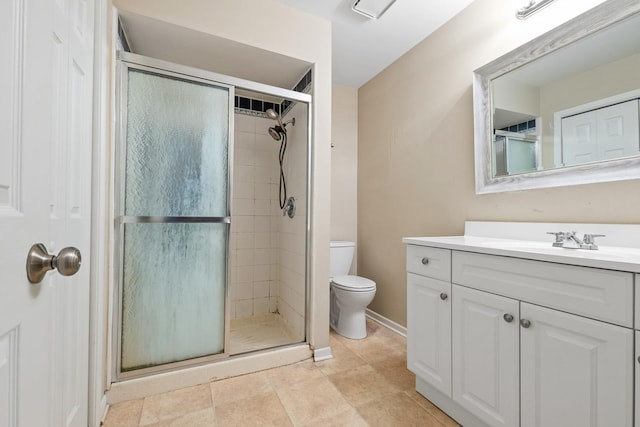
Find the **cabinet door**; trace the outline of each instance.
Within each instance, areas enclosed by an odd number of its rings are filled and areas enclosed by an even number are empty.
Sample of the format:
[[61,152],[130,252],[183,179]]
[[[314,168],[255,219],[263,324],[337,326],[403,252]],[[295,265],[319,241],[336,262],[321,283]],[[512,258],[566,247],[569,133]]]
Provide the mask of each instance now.
[[517,426],[519,422],[519,301],[459,286],[453,285],[452,293],[453,379],[453,399],[466,409],[491,426]]
[[451,398],[451,324],[450,283],[426,277],[408,273],[407,284],[407,357],[408,369]]
[[525,303],[521,304],[521,427],[591,427],[631,426],[633,411],[633,330]]
[[636,365],[635,374],[635,427],[640,427],[640,331],[635,331],[635,361]]

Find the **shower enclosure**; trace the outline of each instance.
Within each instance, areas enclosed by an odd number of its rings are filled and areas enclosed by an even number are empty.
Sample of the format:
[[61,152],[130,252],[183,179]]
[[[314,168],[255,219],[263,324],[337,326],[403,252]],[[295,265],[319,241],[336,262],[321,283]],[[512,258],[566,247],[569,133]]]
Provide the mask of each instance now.
[[[309,96],[130,54],[122,54],[119,60],[118,141],[116,152],[116,185],[115,234],[118,281],[114,301],[114,321],[115,379],[125,379],[284,345],[306,342],[307,262],[309,135]],[[283,178],[295,206],[294,214],[283,216],[279,200]],[[276,142],[268,132],[276,120],[286,143]],[[250,89],[241,89],[243,81]]]

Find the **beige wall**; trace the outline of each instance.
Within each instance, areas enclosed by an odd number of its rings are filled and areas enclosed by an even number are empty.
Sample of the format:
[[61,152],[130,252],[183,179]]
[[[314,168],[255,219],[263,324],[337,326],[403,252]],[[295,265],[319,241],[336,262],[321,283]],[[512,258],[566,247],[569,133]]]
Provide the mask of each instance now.
[[[327,285],[329,248],[330,194],[330,176],[331,166],[330,151],[331,129],[331,25],[329,21],[298,11],[274,0],[189,0],[177,2],[172,0],[118,0],[113,3],[118,8],[162,21],[305,61],[313,64],[313,119],[312,150],[313,160],[311,244],[311,298],[310,315],[312,319],[312,327],[308,334],[313,347],[326,347],[329,342],[329,289]],[[281,26],[286,26],[286,32],[274,37]]]
[[[333,147],[331,151],[331,229],[330,236],[331,240],[344,240],[357,242],[357,188],[358,124],[358,90],[350,87],[334,84],[332,100],[332,143]],[[357,257],[353,258],[350,274],[357,274]]]
[[358,272],[378,282],[377,295],[369,308],[399,323],[406,324],[405,246],[401,241],[402,236],[427,236],[463,234],[464,220],[480,220],[637,223],[640,218],[639,181],[635,181],[567,187],[477,196],[474,192],[472,74],[474,70],[600,2],[556,2],[524,21],[514,19],[514,4],[500,0],[478,0],[365,85],[359,90],[358,201]]

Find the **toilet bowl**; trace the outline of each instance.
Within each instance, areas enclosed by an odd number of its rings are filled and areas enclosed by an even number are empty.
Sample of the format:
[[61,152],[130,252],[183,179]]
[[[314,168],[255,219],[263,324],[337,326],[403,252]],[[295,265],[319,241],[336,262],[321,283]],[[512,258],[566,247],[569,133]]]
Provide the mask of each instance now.
[[331,275],[330,286],[331,297],[330,308],[330,325],[338,334],[351,339],[361,339],[367,337],[365,310],[374,298],[376,291],[376,283],[372,280],[357,276],[348,275],[352,260],[355,247],[355,242],[332,241],[330,251],[330,270]]

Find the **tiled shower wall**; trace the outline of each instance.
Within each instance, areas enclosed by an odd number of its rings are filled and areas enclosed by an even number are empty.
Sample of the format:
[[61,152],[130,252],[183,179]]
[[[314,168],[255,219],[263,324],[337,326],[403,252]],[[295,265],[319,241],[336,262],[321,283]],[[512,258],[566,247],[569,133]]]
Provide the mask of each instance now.
[[288,196],[293,196],[296,200],[296,213],[293,219],[279,214],[279,275],[280,283],[278,305],[278,311],[297,337],[303,338],[305,333],[305,284],[306,248],[307,154],[308,139],[307,112],[307,105],[302,103],[296,103],[285,116],[285,120],[290,120],[295,117],[295,126],[288,126],[288,144],[284,162]]
[[278,238],[280,209],[278,203],[278,158],[279,144],[270,137],[266,130],[275,123],[269,119],[235,113],[235,125],[232,215],[230,250],[231,263],[230,286],[230,309],[231,319],[245,318],[264,315],[277,311],[278,285]]
[[278,154],[281,143],[272,139],[266,131],[276,122],[265,118],[236,113],[235,124],[232,217],[230,250],[231,262],[230,303],[231,319],[239,319],[279,312],[294,334],[302,339],[305,332],[305,295],[306,291],[305,260],[306,254],[307,144],[307,105],[298,102],[284,117],[285,122],[295,117],[296,125],[287,125],[288,141],[284,164],[288,195],[296,198],[296,216],[292,219],[281,214],[278,192],[279,178]]

